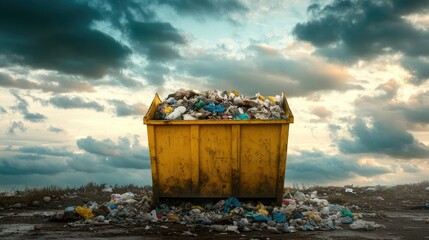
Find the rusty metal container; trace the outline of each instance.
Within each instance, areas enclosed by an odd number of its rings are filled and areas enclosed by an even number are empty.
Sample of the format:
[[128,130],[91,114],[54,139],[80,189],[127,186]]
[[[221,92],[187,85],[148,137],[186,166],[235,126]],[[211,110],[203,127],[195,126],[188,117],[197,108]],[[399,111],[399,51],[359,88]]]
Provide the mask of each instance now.
[[240,198],[268,198],[280,202],[283,194],[288,141],[289,125],[295,121],[286,99],[283,93],[283,108],[286,113],[287,119],[277,120],[152,120],[158,105],[162,102],[157,93],[143,120],[147,127],[152,177],[154,200],[157,201],[161,198],[224,198],[232,196]]

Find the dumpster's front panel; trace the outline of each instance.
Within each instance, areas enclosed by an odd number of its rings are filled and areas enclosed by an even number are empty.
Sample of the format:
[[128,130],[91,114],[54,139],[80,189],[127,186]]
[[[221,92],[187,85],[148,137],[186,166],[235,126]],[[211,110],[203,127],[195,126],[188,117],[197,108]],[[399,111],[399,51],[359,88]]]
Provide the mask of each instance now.
[[156,165],[158,176],[159,196],[162,197],[171,197],[190,196],[192,187],[191,174],[191,152],[190,143],[191,139],[190,132],[190,126],[177,126],[161,125],[155,127],[156,141]]
[[240,197],[254,197],[275,198],[276,194],[279,162],[279,150],[281,126],[280,124],[272,125],[241,125],[240,144],[240,183],[239,192]]
[[200,168],[199,180],[200,184],[200,194],[204,197],[226,197],[231,196],[232,191],[231,186],[231,178],[232,180],[231,169],[232,164],[231,157],[231,125],[202,125],[200,128],[200,136],[204,136],[204,138],[200,138],[200,162],[199,160]]

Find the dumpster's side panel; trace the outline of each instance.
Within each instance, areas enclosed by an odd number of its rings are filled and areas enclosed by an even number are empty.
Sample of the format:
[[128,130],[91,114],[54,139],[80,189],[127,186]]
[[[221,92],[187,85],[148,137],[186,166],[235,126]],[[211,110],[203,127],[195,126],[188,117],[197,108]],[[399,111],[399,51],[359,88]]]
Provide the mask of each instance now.
[[180,126],[160,125],[155,128],[155,132],[156,136],[155,140],[155,144],[157,160],[156,165],[159,190],[159,197],[186,197],[191,195],[192,188],[191,161],[192,161],[191,154],[191,126]]
[[202,125],[200,128],[200,136],[206,136],[200,139],[200,163],[199,161],[200,169],[199,175],[200,185],[200,195],[204,197],[226,197],[231,196],[232,191],[231,188],[232,175],[231,148],[231,125]]
[[256,197],[275,198],[277,191],[278,167],[280,136],[281,125],[277,124],[270,125],[241,125],[240,150],[240,197]]
[[150,123],[148,122],[154,117],[156,110],[158,106],[162,101],[157,93],[155,96],[148,110],[143,119],[144,124]]
[[159,190],[158,177],[156,165],[157,159],[156,153],[155,138],[155,126],[151,125],[148,125],[147,128],[148,134],[148,138],[149,142],[148,142],[150,157],[151,162],[152,182],[153,195],[154,201],[158,201],[159,197]]

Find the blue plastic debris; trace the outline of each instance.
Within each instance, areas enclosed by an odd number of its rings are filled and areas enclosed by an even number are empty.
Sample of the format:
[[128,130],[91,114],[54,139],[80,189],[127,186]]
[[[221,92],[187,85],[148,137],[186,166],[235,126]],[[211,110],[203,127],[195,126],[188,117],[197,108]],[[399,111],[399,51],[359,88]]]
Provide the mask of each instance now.
[[212,112],[223,113],[225,110],[225,108],[218,104],[219,105],[217,105],[212,102],[207,105],[203,107],[204,110]]
[[266,222],[272,219],[261,214],[257,214],[253,216],[253,220],[256,222]]
[[341,223],[344,224],[349,224],[353,223],[353,219],[348,216],[347,216],[340,218]]
[[75,206],[69,206],[63,210],[65,211],[63,212],[74,212],[75,210]]
[[277,211],[273,213],[273,218],[275,222],[280,223],[285,223],[287,219],[286,214],[282,212],[278,211]]
[[248,120],[249,118],[249,116],[245,113],[241,114],[237,114],[234,118],[234,120]]
[[233,197],[231,197],[227,199],[224,206],[224,210],[227,214],[228,213],[230,212],[232,208],[237,207],[241,207],[241,203],[239,202],[237,198]]

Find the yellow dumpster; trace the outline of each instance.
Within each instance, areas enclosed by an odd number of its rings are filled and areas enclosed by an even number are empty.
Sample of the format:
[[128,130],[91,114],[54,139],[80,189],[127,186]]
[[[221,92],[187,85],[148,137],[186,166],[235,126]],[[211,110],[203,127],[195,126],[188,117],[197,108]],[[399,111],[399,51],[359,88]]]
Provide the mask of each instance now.
[[288,119],[274,120],[153,120],[158,105],[162,102],[157,93],[143,120],[147,127],[152,176],[154,200],[157,201],[161,198],[224,198],[232,196],[240,198],[263,198],[274,199],[279,203],[282,199],[285,175],[289,126],[295,120],[283,93],[283,107]]

